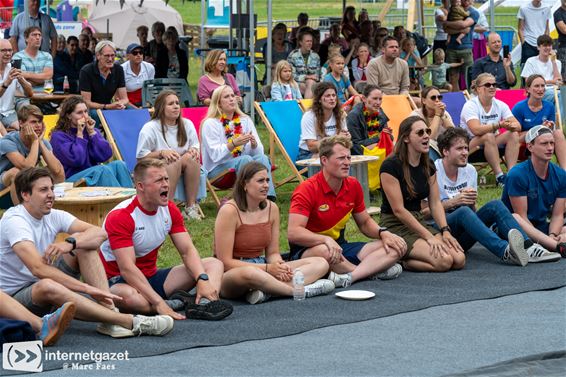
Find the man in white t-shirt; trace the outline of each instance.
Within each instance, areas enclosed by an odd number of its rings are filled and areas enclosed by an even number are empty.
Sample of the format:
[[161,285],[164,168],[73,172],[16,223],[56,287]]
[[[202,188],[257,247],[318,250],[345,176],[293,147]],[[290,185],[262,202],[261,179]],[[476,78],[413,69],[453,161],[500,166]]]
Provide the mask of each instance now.
[[528,2],[520,7],[517,15],[518,21],[518,35],[521,46],[521,64],[524,65],[528,58],[532,57],[537,55],[537,38],[542,35],[549,35],[549,22],[551,9],[548,7],[543,7],[542,0],[533,0]]
[[[477,173],[474,167],[467,163],[469,138],[465,130],[458,128],[450,128],[438,137],[438,145],[443,157],[435,161],[439,191],[441,200],[446,213],[448,225],[464,250],[469,250],[477,241],[493,254],[507,263],[524,266],[529,262],[542,262],[541,255],[557,259],[558,255],[552,255],[541,246],[533,242],[521,228],[513,216],[501,200],[491,200],[476,211],[477,193]],[[426,205],[425,214],[430,211]],[[491,229],[495,225],[495,231]]]
[[547,35],[543,35],[537,38],[538,55],[528,58],[521,72],[521,76],[525,81],[531,74],[539,74],[543,76],[546,81],[547,86],[543,100],[544,100],[554,103],[554,87],[562,85],[562,80],[561,71],[562,65],[560,61],[556,59],[556,55],[552,47],[553,42],[551,37]]
[[[15,179],[16,191],[21,204],[6,210],[0,224],[0,289],[13,297],[36,315],[48,314],[54,307],[69,301],[74,302],[76,307],[76,318],[84,321],[101,322],[97,327],[97,332],[114,337],[125,337],[137,335],[164,335],[173,329],[173,319],[168,316],[145,317],[119,313],[115,309],[113,300],[122,301],[121,297],[110,293],[104,271],[96,249],[106,238],[105,232],[100,228],[79,220],[72,215],[64,211],[52,209],[54,202],[53,179],[50,172],[44,168],[29,168],[19,172]],[[62,242],[54,242],[58,233],[71,234]]]
[[[181,213],[175,204],[168,199],[169,181],[165,161],[147,157],[139,161],[134,169],[134,180],[137,194],[132,198],[123,201],[108,213],[103,226],[109,237],[100,247],[100,255],[112,292],[127,299],[117,303],[118,307],[132,313],[152,313],[165,314],[179,320],[187,318],[213,320],[221,320],[232,313],[232,305],[219,299],[220,286],[224,269],[223,263],[215,258],[201,259],[185,227]],[[168,234],[183,260],[183,264],[169,268],[157,269],[158,252]],[[188,291],[196,287],[196,297],[189,296]],[[175,311],[185,310],[186,317]]]

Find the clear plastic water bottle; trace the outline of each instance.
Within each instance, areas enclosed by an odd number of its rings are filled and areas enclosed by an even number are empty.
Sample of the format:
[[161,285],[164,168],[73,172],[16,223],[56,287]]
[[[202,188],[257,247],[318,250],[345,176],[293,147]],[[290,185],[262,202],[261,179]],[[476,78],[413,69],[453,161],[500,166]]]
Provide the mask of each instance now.
[[296,269],[294,270],[293,279],[293,297],[295,301],[300,301],[305,300],[304,274],[299,270],[301,269]]

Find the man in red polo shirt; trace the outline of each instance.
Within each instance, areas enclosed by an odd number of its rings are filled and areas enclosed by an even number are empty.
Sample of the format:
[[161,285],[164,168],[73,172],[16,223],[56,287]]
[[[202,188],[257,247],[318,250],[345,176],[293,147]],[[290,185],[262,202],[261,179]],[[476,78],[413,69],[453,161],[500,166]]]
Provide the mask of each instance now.
[[[300,184],[292,194],[288,227],[291,259],[295,260],[305,257],[317,256],[324,257],[330,265],[331,271],[328,278],[334,282],[336,287],[346,287],[361,279],[390,279],[398,277],[403,270],[397,262],[406,252],[407,247],[405,241],[377,224],[369,215],[365,208],[362,187],[356,179],[349,176],[351,161],[351,140],[341,134],[320,140],[319,152],[322,171]],[[346,224],[352,215],[360,231],[366,236],[378,240],[370,242],[347,242],[344,237]]]

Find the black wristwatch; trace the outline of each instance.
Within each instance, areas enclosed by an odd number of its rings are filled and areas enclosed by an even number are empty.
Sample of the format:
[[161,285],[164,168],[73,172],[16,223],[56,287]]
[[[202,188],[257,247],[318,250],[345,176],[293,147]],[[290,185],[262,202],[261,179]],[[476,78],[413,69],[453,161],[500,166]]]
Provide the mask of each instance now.
[[381,238],[381,236],[382,232],[387,231],[388,231],[388,228],[386,227],[380,227],[378,231],[378,237]]
[[74,250],[76,249],[76,239],[73,237],[67,237],[64,241],[68,243],[72,244],[72,248],[70,252],[68,253],[72,256],[75,256]]
[[196,281],[198,283],[199,279],[200,280],[208,281],[209,280],[209,276],[205,273],[200,274],[197,278]]
[[451,233],[451,230],[449,226],[447,226],[449,225],[445,226],[441,228],[440,227],[440,232],[443,233],[447,231],[450,233]]

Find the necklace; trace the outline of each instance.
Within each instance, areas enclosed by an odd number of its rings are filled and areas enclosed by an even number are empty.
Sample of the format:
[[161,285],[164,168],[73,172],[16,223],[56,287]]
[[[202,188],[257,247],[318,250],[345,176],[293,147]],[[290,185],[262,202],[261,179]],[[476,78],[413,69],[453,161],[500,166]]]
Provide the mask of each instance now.
[[[238,157],[242,154],[243,146],[236,146],[233,142],[234,139],[242,134],[242,128],[240,120],[239,114],[235,113],[233,116],[232,120],[229,120],[225,114],[222,114],[220,120],[224,129],[225,135],[227,139],[228,145],[231,141],[234,148],[231,153],[234,158]],[[232,124],[233,128],[229,125]]]
[[379,118],[379,112],[370,113],[364,104],[363,110],[363,114],[365,118],[366,123],[368,132],[368,138],[373,138],[379,136],[382,129]]

